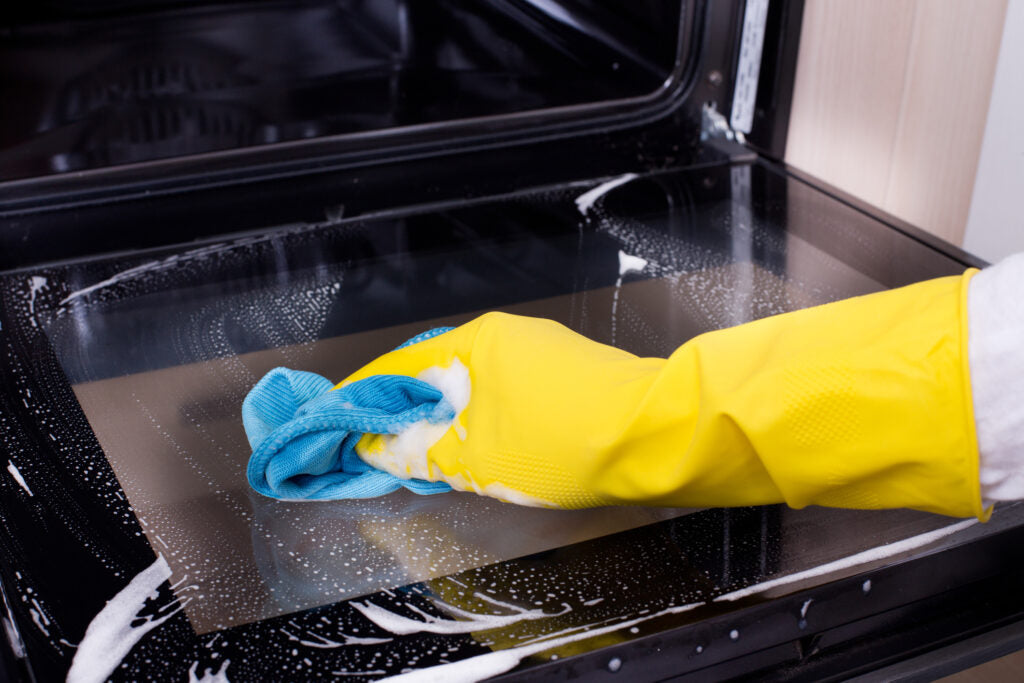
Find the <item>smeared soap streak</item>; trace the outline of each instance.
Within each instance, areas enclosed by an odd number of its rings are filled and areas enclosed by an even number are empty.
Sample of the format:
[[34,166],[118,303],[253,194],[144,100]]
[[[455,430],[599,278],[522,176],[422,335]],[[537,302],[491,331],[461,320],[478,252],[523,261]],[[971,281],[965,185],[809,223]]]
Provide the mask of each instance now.
[[36,599],[34,597],[32,600],[34,607],[29,608],[30,616],[37,627],[42,633],[48,637],[50,636],[49,630],[48,628],[51,622]]
[[792,574],[749,586],[714,598],[714,602],[733,601],[780,586],[820,576],[892,556],[934,543],[944,537],[959,532],[979,522],[975,519],[970,519],[929,532],[857,553],[848,557]]
[[[154,563],[134,577],[130,583],[110,600],[90,623],[73,659],[67,678],[67,683],[92,683],[106,680],[136,644],[150,631],[158,626],[182,609],[183,603],[178,603],[173,610],[156,618],[138,616],[148,598],[155,597],[160,586],[171,577],[171,570],[161,554]],[[142,623],[135,627],[132,623],[141,619]]]
[[231,249],[255,243],[266,239],[262,237],[238,239],[227,244],[219,243],[172,255],[161,260],[151,261],[121,271],[108,278],[78,290],[72,292],[59,302],[60,306],[87,295],[115,284],[136,278],[142,275],[172,267],[191,260],[219,253]]
[[[332,640],[312,631],[306,631],[305,638],[296,635],[283,628],[278,630],[290,640],[305,646],[320,649],[330,649],[347,646],[360,645],[374,645],[392,642],[392,638],[358,637],[340,633],[341,641]],[[289,622],[293,627],[298,628],[293,622]]]
[[3,599],[3,605],[6,613],[3,617],[3,626],[8,642],[15,657],[21,659],[25,657],[24,643],[13,621],[13,615],[4,593],[0,590],[0,595]]
[[611,314],[611,342],[614,346],[616,338],[616,329],[617,313],[620,291],[623,283],[623,279],[626,274],[630,272],[641,272],[648,264],[647,260],[638,256],[628,254],[621,250],[618,251],[619,264],[619,274],[615,284]]
[[[352,606],[364,616],[379,627],[397,635],[405,635],[422,632],[445,634],[467,633],[504,627],[524,621],[543,619],[563,615],[571,611],[571,607],[564,605],[561,612],[547,613],[539,609],[525,609],[517,606],[500,603],[516,612],[509,615],[483,614],[469,612],[445,603],[434,603],[441,609],[465,620],[444,619],[416,610],[424,617],[422,621],[394,613],[374,603],[362,603],[352,602]],[[478,597],[482,598],[481,594],[474,594]]]
[[47,286],[48,282],[47,277],[35,276],[29,277],[29,294],[30,292],[29,307],[30,321],[33,327],[37,327],[37,323],[35,319],[35,309],[34,307],[37,293]]
[[586,216],[597,200],[610,191],[638,177],[636,173],[626,173],[626,174],[605,182],[590,190],[582,194],[575,199],[576,206],[582,215]]
[[683,613],[706,603],[694,603],[680,606],[667,608],[658,612],[608,626],[518,647],[492,652],[463,660],[397,675],[386,679],[391,681],[452,683],[477,681],[509,671],[520,663],[523,658],[557,647],[628,628],[643,622],[666,615]]
[[226,674],[231,659],[227,659],[218,669],[204,668],[201,676],[197,677],[196,673],[199,665],[198,661],[193,663],[189,670],[189,683],[230,683]]
[[29,496],[34,496],[20,472],[10,459],[9,459],[7,470],[18,484],[24,489]]

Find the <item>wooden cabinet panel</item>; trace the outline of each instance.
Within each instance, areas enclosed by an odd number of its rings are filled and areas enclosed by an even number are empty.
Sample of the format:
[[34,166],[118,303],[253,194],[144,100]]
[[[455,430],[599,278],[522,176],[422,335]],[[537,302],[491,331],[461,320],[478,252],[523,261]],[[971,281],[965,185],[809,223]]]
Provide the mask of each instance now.
[[807,0],[787,149],[787,162],[954,243],[962,243],[1006,11],[1006,0],[857,0]]

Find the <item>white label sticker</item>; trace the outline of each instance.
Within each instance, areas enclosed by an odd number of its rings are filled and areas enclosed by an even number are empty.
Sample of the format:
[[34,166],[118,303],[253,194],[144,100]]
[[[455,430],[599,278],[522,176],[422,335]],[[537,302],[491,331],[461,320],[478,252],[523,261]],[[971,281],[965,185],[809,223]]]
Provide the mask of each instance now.
[[769,0],[747,0],[744,13],[740,52],[734,88],[730,125],[735,132],[750,133],[753,121],[763,46]]

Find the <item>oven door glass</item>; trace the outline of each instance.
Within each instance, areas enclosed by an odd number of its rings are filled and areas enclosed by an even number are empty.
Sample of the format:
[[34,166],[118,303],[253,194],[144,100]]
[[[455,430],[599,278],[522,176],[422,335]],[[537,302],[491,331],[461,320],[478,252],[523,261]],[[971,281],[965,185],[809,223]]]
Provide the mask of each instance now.
[[[460,324],[489,309],[553,318],[596,340],[647,356],[665,356],[695,334],[782,312],[960,271],[964,265],[760,163],[622,177],[587,179],[445,206],[411,207],[374,217],[266,225],[254,211],[249,235],[224,241],[44,267],[0,275],[0,338],[4,385],[0,400],[0,438],[4,451],[0,566],[10,642],[41,680],[64,675],[68,668],[125,679],[225,672],[230,680],[297,680],[332,674],[379,676],[471,658],[485,673],[538,664],[720,615],[748,596],[779,595],[984,533],[980,525],[909,511],[858,512],[818,509],[665,510],[625,507],[571,512],[521,508],[461,492],[425,497],[403,492],[372,500],[302,503],[267,500],[247,488],[244,469],[249,452],[239,416],[242,399],[261,375],[277,365],[313,371],[335,380],[431,326]],[[642,258],[643,269],[622,272],[623,256]],[[1015,518],[1012,509],[996,515],[1002,525]]]

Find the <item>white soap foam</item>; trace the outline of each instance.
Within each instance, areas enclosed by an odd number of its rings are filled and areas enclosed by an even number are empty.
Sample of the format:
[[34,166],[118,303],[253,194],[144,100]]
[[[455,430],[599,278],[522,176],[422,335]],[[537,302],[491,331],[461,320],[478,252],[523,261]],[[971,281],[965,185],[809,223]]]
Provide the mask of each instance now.
[[[896,542],[870,549],[829,563],[760,583],[716,597],[714,601],[733,601],[780,586],[828,574],[859,565],[882,559],[928,545],[976,524],[979,520],[971,519]],[[865,581],[865,585],[870,591],[870,581]]]
[[[48,284],[47,278],[39,276],[33,276],[29,278],[29,294],[30,292],[29,307],[30,315],[34,316],[34,306],[36,297],[38,292],[45,288]],[[33,319],[33,326],[35,323]]]
[[[130,583],[106,603],[104,607],[91,621],[76,652],[67,676],[67,683],[99,683],[107,679],[130,651],[145,635],[175,614],[183,607],[183,603],[177,604],[174,609],[160,616],[138,617],[148,597],[156,597],[158,589],[171,575],[171,570],[161,554],[154,563],[134,577]],[[145,620],[137,626],[132,626],[132,622],[141,618]]]
[[564,615],[572,609],[566,605],[561,612],[547,613],[539,609],[526,609],[516,606],[499,603],[513,610],[514,614],[481,614],[467,611],[446,603],[435,603],[438,607],[461,619],[457,620],[441,618],[417,610],[424,620],[415,619],[392,612],[374,603],[362,603],[352,602],[352,606],[364,616],[380,628],[397,635],[405,635],[422,632],[445,634],[467,633],[504,627],[524,621],[535,620]]
[[153,272],[159,271],[186,263],[192,260],[214,255],[265,240],[262,236],[237,239],[229,243],[218,243],[196,248],[179,254],[175,254],[161,260],[150,261],[121,271],[108,278],[78,290],[72,292],[58,303],[62,305],[117,283],[129,281]]
[[619,259],[619,275],[616,281],[614,289],[611,316],[611,341],[613,346],[616,340],[617,324],[617,310],[620,292],[625,274],[629,272],[640,272],[648,265],[648,261],[641,257],[629,254],[619,249],[618,255]]
[[94,284],[72,292],[59,302],[59,305],[63,305],[78,298],[85,296],[93,292],[123,281],[128,280],[179,260],[176,255],[162,261],[151,261],[122,271],[107,279],[94,283]]
[[619,259],[619,273],[620,277],[625,275],[626,273],[635,271],[640,272],[648,265],[648,261],[641,257],[629,254],[619,249],[618,255]]
[[3,624],[6,636],[11,647],[15,657],[21,659],[25,657],[24,644],[18,632],[13,623],[6,615],[3,619]]
[[194,661],[189,670],[189,683],[231,683],[226,675],[230,660],[224,660],[224,664],[215,670],[211,668],[205,668],[200,676],[196,677],[196,673],[200,663]]
[[48,628],[50,620],[45,614],[39,606],[37,602],[33,598],[33,602],[37,607],[28,608],[33,621],[39,630],[48,637],[50,634]]
[[392,642],[392,638],[359,637],[346,634],[339,634],[340,641],[328,638],[312,631],[307,631],[302,638],[281,627],[280,632],[287,636],[290,640],[311,648],[328,649],[356,645],[374,645]]
[[[469,403],[471,395],[471,380],[466,367],[457,356],[449,367],[432,366],[420,373],[417,378],[437,388],[454,408],[456,415],[450,423],[434,424],[424,420],[411,425],[395,435],[385,435],[378,442],[373,452],[358,451],[360,457],[370,465],[403,479],[415,478],[432,481],[441,479],[440,473],[429,464],[428,452],[447,432],[449,428],[454,429],[461,440],[466,438],[465,429],[461,422],[461,415]],[[558,508],[557,504],[523,493],[496,481],[482,487],[466,473],[443,476],[444,480],[456,490],[476,493],[506,502],[529,507]]]
[[468,370],[457,356],[448,368],[433,366],[420,373],[417,378],[439,389],[455,411],[455,417],[450,423],[435,424],[424,420],[413,424],[394,435],[385,435],[373,453],[360,453],[360,457],[373,466],[401,478],[413,478],[436,481],[438,477],[431,470],[427,457],[428,450],[437,443],[450,428],[454,428],[461,438],[465,438],[465,432],[460,420],[461,414],[469,403],[471,392],[471,384]]
[[557,647],[628,628],[648,620],[667,615],[687,612],[705,603],[695,603],[666,609],[658,612],[608,626],[539,642],[529,645],[500,650],[459,661],[397,675],[384,680],[423,683],[427,682],[448,683],[457,683],[477,681],[509,671],[520,663],[523,658]]
[[559,509],[558,505],[552,502],[529,495],[507,486],[499,482],[493,482],[487,486],[470,489],[463,489],[456,487],[459,490],[475,490],[483,495],[497,499],[503,502],[524,506],[554,509]]
[[34,495],[16,466],[9,459],[7,470],[15,481],[23,488],[30,497]]
[[636,173],[626,173],[626,174],[605,182],[590,190],[582,194],[575,199],[576,205],[581,214],[586,215],[597,200],[610,191],[638,177]]

